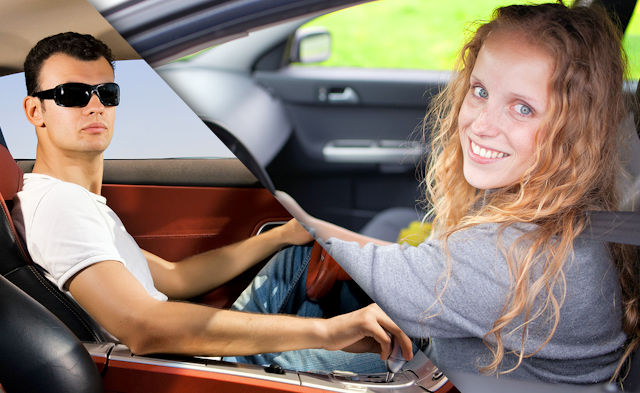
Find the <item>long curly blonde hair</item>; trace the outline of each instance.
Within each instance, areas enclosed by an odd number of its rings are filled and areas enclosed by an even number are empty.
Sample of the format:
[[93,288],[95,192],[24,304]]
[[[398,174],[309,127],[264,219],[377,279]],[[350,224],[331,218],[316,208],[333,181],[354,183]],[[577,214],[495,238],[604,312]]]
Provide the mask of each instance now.
[[[493,356],[491,363],[479,368],[482,373],[497,374],[508,373],[519,367],[524,358],[532,356],[548,343],[558,326],[565,288],[564,264],[571,259],[574,239],[588,226],[587,210],[617,210],[616,177],[622,169],[618,153],[618,129],[623,116],[629,112],[623,93],[623,82],[626,60],[620,45],[620,34],[603,11],[584,7],[569,8],[561,4],[514,5],[496,9],[492,21],[480,26],[461,51],[456,72],[448,86],[437,96],[425,120],[425,129],[431,128],[431,156],[425,180],[427,202],[431,205],[437,237],[445,243],[454,232],[482,223],[500,223],[499,236],[507,226],[517,223],[534,223],[537,228],[521,237],[507,248],[501,247],[507,261],[511,286],[500,315],[483,339]],[[536,137],[535,162],[515,184],[486,193],[468,184],[463,175],[463,153],[459,137],[458,116],[464,98],[470,87],[470,76],[485,39],[498,32],[514,33],[527,39],[526,43],[544,49],[553,59],[554,67],[550,82],[549,115],[543,124],[544,138]],[[616,264],[623,295],[623,327],[630,340],[624,358],[638,345],[638,292],[634,248],[620,245],[611,245],[612,257]],[[499,370],[505,354],[502,331],[512,322],[522,317],[520,350],[514,351],[518,358],[516,365],[508,370]],[[534,352],[524,353],[528,330],[533,320],[552,314],[547,339]],[[531,272],[541,267],[543,274],[534,276]],[[536,298],[545,299],[540,307]],[[477,203],[481,197],[487,199],[481,204]],[[496,344],[488,344],[490,336]]]

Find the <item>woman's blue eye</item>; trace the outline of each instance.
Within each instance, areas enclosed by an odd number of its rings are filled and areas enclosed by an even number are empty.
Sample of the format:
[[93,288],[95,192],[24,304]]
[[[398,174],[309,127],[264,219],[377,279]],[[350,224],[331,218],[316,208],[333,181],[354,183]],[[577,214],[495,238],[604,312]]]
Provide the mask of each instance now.
[[473,88],[473,94],[478,97],[482,98],[486,98],[488,97],[488,93],[486,89],[480,86],[477,86]]
[[514,108],[518,114],[526,116],[530,115],[532,113],[532,109],[526,105],[522,104],[516,104]]

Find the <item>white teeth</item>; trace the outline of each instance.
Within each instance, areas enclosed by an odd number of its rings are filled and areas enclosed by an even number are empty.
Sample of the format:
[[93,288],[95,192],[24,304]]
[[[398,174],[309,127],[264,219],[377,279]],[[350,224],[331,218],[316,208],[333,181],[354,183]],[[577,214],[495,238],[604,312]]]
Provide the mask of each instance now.
[[505,153],[492,150],[488,150],[479,146],[472,141],[471,142],[471,148],[474,154],[476,154],[484,158],[494,159],[498,158],[502,158],[507,156],[509,155]]

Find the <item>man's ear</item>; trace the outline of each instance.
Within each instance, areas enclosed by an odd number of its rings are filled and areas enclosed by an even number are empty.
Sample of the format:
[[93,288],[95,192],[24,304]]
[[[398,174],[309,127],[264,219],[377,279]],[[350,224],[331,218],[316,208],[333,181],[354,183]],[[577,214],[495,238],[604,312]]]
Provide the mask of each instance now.
[[44,110],[42,101],[38,98],[30,96],[27,96],[23,101],[23,107],[27,118],[30,123],[37,127],[45,127],[43,114]]

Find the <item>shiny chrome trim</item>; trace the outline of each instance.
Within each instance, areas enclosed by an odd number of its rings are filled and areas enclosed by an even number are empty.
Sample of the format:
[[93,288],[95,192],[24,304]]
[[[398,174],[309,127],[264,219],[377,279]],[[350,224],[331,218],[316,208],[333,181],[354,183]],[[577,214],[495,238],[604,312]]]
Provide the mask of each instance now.
[[425,151],[425,147],[420,143],[416,142],[389,140],[373,140],[364,139],[360,140],[336,140],[328,142],[322,149],[324,160],[328,162],[345,163],[393,164],[413,165],[421,158]]
[[[283,375],[270,374],[266,372],[260,367],[255,368],[245,365],[229,363],[230,364],[215,364],[219,361],[213,361],[202,359],[208,364],[200,364],[140,356],[133,355],[124,345],[119,345],[111,352],[110,361],[117,361],[149,365],[163,367],[167,367],[200,371],[250,378],[295,385],[300,385],[300,381],[296,372],[288,372]],[[209,364],[210,361],[214,364]]]
[[89,352],[90,356],[95,357],[109,359],[109,354],[116,344],[112,343],[93,343],[83,342],[83,344],[88,353]]
[[414,358],[405,366],[405,369],[415,374],[417,379],[415,384],[420,387],[431,392],[434,392],[441,388],[449,380],[433,363],[422,351],[418,351],[414,354]]
[[264,224],[258,229],[257,234],[258,235],[264,232],[266,227],[271,226],[279,226],[284,224],[288,221],[272,221]]
[[[401,372],[396,375],[393,382],[388,382],[383,384],[378,382],[357,381],[349,382],[337,377],[332,374],[327,375],[323,375],[301,372],[299,372],[302,386],[338,392],[379,392],[383,393],[400,392],[406,393],[421,392],[425,392],[422,388],[415,384],[417,378],[412,372]],[[384,379],[387,373],[373,373],[370,375],[380,377],[376,379]],[[359,376],[366,379],[366,376]]]

